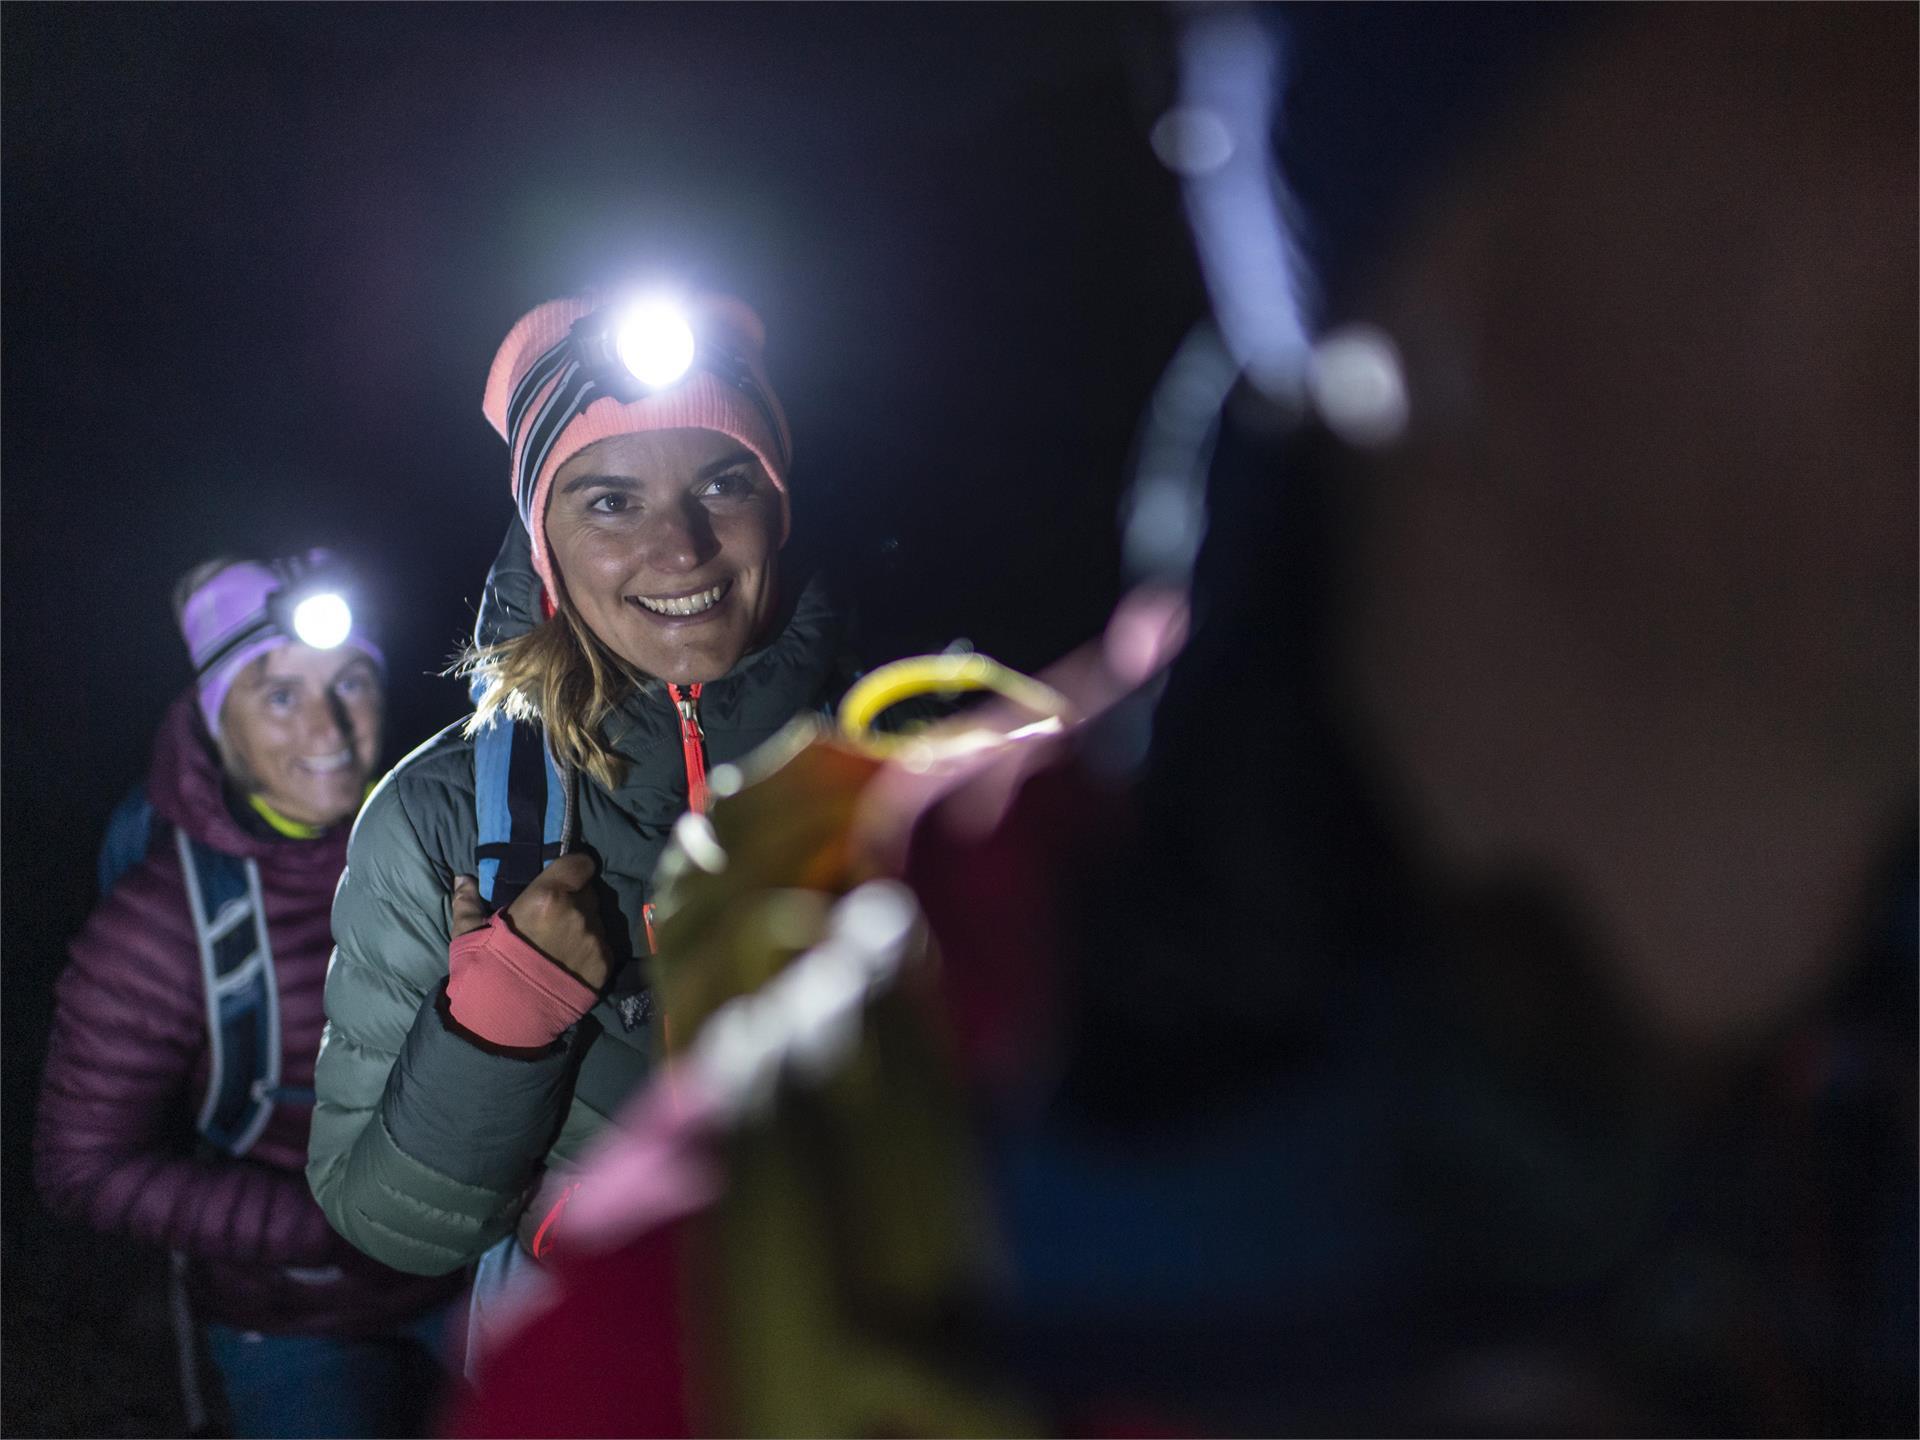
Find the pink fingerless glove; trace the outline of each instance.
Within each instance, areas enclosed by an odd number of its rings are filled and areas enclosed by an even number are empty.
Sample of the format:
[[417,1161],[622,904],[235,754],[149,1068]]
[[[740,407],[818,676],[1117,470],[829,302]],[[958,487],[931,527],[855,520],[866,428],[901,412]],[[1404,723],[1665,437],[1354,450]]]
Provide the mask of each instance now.
[[449,950],[448,1011],[461,1027],[489,1043],[511,1048],[544,1048],[589,1011],[597,998],[592,989],[509,928],[504,913],[496,913],[485,926],[453,939]]

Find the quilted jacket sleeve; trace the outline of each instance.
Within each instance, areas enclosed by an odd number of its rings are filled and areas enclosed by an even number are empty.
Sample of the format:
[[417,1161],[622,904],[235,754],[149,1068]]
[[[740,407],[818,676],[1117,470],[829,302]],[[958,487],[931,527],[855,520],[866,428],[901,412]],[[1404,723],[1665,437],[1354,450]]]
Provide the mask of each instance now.
[[71,960],[56,986],[55,1014],[34,1139],[35,1178],[50,1211],[107,1231],[124,1232],[204,1259],[319,1266],[337,1259],[340,1246],[297,1175],[236,1158],[194,1158],[189,1086],[208,1039],[196,940],[178,861],[169,847],[128,873],[96,909],[71,947]]
[[507,1053],[482,1046],[451,1023],[444,1007],[452,868],[429,854],[394,776],[376,791],[356,826],[333,912],[335,950],[326,985],[327,1028],[316,1071],[317,1103],[310,1140],[308,1181],[333,1226],[362,1251],[396,1269],[423,1274],[447,1273],[471,1261],[509,1230],[534,1183],[568,1105],[586,1027],[578,1027],[539,1054]]

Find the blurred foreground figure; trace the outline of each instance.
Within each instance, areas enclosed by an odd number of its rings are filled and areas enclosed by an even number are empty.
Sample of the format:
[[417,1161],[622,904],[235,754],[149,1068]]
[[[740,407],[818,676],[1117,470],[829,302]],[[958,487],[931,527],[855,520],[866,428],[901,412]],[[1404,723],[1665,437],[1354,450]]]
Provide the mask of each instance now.
[[[1187,643],[1165,676],[1128,694],[1167,636],[1133,603],[1098,650],[1046,676],[1090,717],[1062,733],[887,764],[826,740],[774,757],[675,860],[664,1009],[683,1056],[587,1174],[555,1243],[561,1291],[529,1312],[459,1423],[461,1434],[990,1433],[1912,1434],[1915,1430],[1915,15],[1907,8],[1330,9],[1271,17],[1198,15],[1180,123],[1161,138],[1184,170],[1234,387],[1216,439]],[[1280,37],[1280,154],[1306,227],[1261,248],[1263,171],[1233,106],[1269,84],[1247,54]],[[741,846],[728,807],[820,805],[854,794],[811,865]],[[1143,491],[1131,523],[1179,514]]]
[[198,1322],[223,1381],[234,1434],[242,1436],[409,1435],[423,1427],[439,1386],[433,1347],[449,1285],[401,1274],[367,1260],[335,1234],[305,1186],[304,1169],[330,937],[327,920],[348,837],[380,751],[384,705],[383,657],[353,618],[325,555],[282,561],[210,561],[181,581],[175,611],[195,666],[195,685],[166,715],[146,783],[115,812],[101,859],[102,900],[72,947],[72,963],[61,976],[35,1140],[36,1180],[53,1212],[165,1245],[174,1253],[182,1369],[190,1426],[203,1426],[192,1327]]

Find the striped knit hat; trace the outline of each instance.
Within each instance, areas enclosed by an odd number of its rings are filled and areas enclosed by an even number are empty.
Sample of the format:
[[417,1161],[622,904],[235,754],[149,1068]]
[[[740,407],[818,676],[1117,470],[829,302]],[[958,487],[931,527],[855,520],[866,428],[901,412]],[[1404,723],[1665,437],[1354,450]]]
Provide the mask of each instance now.
[[485,417],[510,445],[510,479],[516,506],[531,538],[533,564],[551,601],[558,591],[543,521],[553,476],[569,458],[598,441],[621,435],[682,428],[707,428],[735,438],[758,458],[781,496],[783,544],[789,524],[787,484],[791,441],[784,413],[763,371],[764,326],[748,305],[726,296],[702,293],[683,305],[698,345],[693,366],[684,379],[657,392],[624,398],[617,385],[603,384],[592,355],[574,336],[578,321],[613,312],[595,296],[567,297],[542,304],[518,320],[496,353],[482,399]]
[[[176,597],[176,619],[193,661],[198,705],[210,736],[219,737],[221,707],[236,678],[253,659],[298,640],[289,630],[282,599],[303,582],[333,567],[331,555],[317,548],[299,556],[266,562],[240,560],[203,564],[185,578]],[[384,670],[384,656],[358,623],[344,644],[362,652]]]

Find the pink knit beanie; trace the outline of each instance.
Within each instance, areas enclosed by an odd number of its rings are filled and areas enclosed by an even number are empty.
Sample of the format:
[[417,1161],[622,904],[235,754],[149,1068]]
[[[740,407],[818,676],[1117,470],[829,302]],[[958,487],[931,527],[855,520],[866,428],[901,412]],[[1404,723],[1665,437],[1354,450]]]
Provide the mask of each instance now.
[[[576,322],[607,307],[600,297],[580,296],[552,300],[533,309],[516,323],[498,350],[488,375],[483,400],[485,417],[508,443],[515,500],[530,536],[533,563],[550,600],[559,594],[545,532],[545,511],[554,475],[573,455],[598,441],[620,435],[681,428],[707,428],[735,438],[759,459],[782,498],[782,544],[789,526],[787,482],[791,442],[783,409],[768,383],[763,366],[764,328],[758,316],[739,299],[700,293],[682,303],[698,347],[692,369],[675,385],[630,399],[595,391],[577,363],[578,353],[570,337]],[[546,448],[536,467],[531,460]]]

